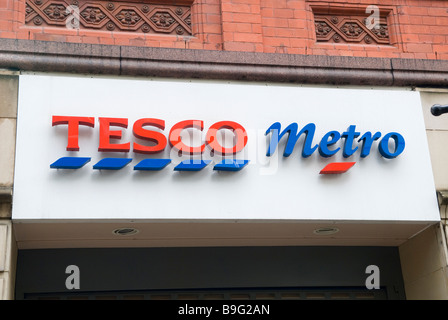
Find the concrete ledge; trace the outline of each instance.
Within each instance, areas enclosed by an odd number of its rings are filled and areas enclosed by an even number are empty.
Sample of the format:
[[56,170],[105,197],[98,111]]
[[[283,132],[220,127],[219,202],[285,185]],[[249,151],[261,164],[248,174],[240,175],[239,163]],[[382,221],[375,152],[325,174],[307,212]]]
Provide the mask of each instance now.
[[410,87],[444,87],[448,85],[448,61],[412,59],[361,58],[355,57],[294,55],[282,54],[237,52],[118,46],[66,43],[26,40],[0,39],[0,68],[23,71],[77,73],[86,74],[184,78],[235,80],[312,84],[358,85]]

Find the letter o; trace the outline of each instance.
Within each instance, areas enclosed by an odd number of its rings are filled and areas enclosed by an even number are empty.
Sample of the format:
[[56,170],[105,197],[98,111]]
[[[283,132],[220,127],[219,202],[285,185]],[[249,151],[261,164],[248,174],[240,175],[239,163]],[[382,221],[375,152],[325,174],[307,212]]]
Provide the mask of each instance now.
[[[207,144],[211,147],[213,151],[222,154],[222,155],[235,154],[240,151],[246,146],[248,138],[246,130],[239,124],[235,122],[229,121],[222,121],[214,124],[210,127],[208,131],[206,136],[206,140]],[[233,147],[227,148],[223,147],[218,141],[217,136],[217,132],[221,129],[228,129],[232,130],[236,137],[236,143]]]
[[[379,151],[382,156],[387,159],[391,159],[395,158],[401,154],[404,151],[405,147],[405,141],[402,135],[398,133],[394,132],[393,132],[386,134],[382,139],[379,145]],[[394,140],[395,144],[395,150],[392,152],[389,151],[389,139],[391,138]]]

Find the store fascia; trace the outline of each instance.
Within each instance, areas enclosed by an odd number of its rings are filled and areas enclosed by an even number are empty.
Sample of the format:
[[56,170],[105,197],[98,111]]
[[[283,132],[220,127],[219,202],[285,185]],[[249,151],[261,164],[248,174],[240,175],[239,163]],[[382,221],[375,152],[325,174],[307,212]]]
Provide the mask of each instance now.
[[[23,74],[20,79],[16,174],[13,219],[16,225],[19,244],[26,248],[49,246],[75,246],[84,244],[83,226],[88,223],[109,240],[106,246],[119,243],[111,231],[119,227],[134,227],[141,231],[135,237],[137,247],[165,244],[218,245],[253,243],[260,245],[270,243],[302,245],[317,244],[397,245],[439,220],[437,205],[418,91],[275,85],[233,82],[153,79],[141,80],[117,78]],[[48,230],[50,225],[64,227],[68,221],[74,229],[61,239]],[[199,224],[194,232],[183,231],[177,241],[175,229],[187,221]],[[341,230],[329,238],[312,232],[320,228],[331,228]],[[163,233],[172,239],[165,242],[159,239]],[[30,132],[42,139],[29,139]],[[155,224],[164,231],[157,235]],[[267,225],[275,227],[266,235]],[[378,237],[378,227],[385,232]]]

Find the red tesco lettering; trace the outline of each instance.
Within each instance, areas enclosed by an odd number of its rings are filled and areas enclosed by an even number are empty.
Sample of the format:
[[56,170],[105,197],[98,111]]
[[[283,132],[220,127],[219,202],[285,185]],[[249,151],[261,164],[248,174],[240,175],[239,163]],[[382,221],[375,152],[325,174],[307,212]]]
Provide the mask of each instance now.
[[[154,145],[148,146],[133,142],[132,146],[135,153],[148,154],[153,154],[161,152],[166,148],[168,141],[172,147],[180,152],[190,154],[200,154],[204,152],[206,145],[210,147],[212,151],[222,155],[226,155],[235,154],[240,151],[246,146],[248,138],[247,133],[244,127],[237,123],[232,121],[221,121],[212,125],[207,132],[205,142],[199,146],[191,146],[187,145],[182,141],[181,134],[184,129],[192,128],[203,132],[205,123],[201,120],[185,120],[177,123],[170,129],[168,140],[163,133],[149,129],[152,127],[165,131],[165,121],[160,119],[148,118],[143,118],[136,121],[133,125],[133,135],[139,139],[152,142]],[[129,152],[131,147],[131,143],[112,143],[111,140],[122,140],[122,130],[112,130],[111,127],[120,127],[124,129],[128,128],[128,118],[119,118],[99,117],[99,144],[98,151],[103,152]],[[79,151],[79,126],[86,126],[94,128],[95,124],[95,117],[63,116],[52,116],[52,126],[67,125],[68,127],[67,151]],[[220,144],[217,138],[217,132],[222,129],[232,130],[236,138],[236,144],[232,147],[225,147]]]

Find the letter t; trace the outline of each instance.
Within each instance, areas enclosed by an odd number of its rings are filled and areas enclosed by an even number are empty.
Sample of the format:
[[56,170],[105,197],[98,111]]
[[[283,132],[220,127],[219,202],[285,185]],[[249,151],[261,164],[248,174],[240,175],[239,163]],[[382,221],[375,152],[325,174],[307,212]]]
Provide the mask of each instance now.
[[87,117],[65,116],[52,116],[52,126],[64,124],[68,124],[68,138],[67,151],[79,151],[79,143],[78,145],[79,137],[79,125],[88,126],[94,128],[94,117]]
[[358,148],[356,146],[353,150],[353,146],[354,138],[358,137],[361,133],[355,131],[356,127],[355,125],[350,125],[346,132],[343,132],[342,137],[346,139],[345,142],[343,150],[343,157],[346,158],[350,157],[354,153],[355,153]]

